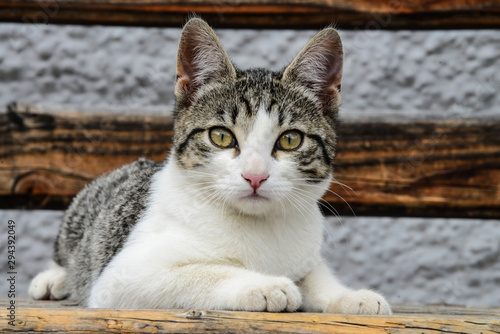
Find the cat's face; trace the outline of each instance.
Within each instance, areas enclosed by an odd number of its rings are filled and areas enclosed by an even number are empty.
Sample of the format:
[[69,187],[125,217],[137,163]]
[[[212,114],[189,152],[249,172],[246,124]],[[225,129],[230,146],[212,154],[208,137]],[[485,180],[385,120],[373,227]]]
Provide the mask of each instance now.
[[174,159],[184,171],[190,183],[198,186],[198,195],[209,204],[216,203],[243,213],[256,215],[285,210],[290,206],[294,206],[299,210],[307,210],[307,204],[317,201],[328,187],[332,174],[332,164],[335,154],[335,122],[340,96],[340,79],[342,64],[342,49],[338,35],[333,29],[327,29],[317,35],[284,71],[276,73],[260,69],[241,71],[234,68],[212,30],[202,20],[194,19],[187,24],[181,38],[177,71],[174,150]]

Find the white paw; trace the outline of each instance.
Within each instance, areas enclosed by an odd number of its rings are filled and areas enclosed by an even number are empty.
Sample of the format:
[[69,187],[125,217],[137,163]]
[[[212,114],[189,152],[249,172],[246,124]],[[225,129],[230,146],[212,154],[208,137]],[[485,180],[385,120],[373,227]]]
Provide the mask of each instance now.
[[66,298],[67,294],[65,289],[66,271],[64,268],[56,265],[55,267],[42,272],[37,275],[31,282],[28,293],[33,299],[38,300],[45,300],[49,299],[54,300],[58,300]]
[[301,305],[302,297],[298,288],[290,279],[283,277],[266,277],[266,278],[253,283],[248,283],[239,291],[237,299],[238,309],[246,311],[263,311],[276,312],[285,311],[292,312],[297,310]]
[[331,303],[328,307],[326,312],[333,313],[356,314],[377,315],[392,315],[391,307],[382,295],[372,291],[363,289],[364,290],[352,291],[347,293],[339,299]]

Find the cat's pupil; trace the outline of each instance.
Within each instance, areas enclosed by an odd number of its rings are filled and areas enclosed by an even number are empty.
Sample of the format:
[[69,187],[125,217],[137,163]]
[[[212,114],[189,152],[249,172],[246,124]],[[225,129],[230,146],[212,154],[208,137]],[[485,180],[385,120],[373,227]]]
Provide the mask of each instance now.
[[293,150],[298,149],[302,142],[302,134],[299,132],[295,130],[291,130],[286,132],[281,135],[276,144],[276,147],[281,150]]
[[227,130],[223,128],[212,128],[209,133],[210,139],[215,146],[221,148],[230,148],[235,146],[236,142],[232,133]]

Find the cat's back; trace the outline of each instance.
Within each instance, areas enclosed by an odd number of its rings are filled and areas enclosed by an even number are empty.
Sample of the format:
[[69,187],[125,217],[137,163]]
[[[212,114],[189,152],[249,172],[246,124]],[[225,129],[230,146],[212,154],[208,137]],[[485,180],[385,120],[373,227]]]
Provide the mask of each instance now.
[[132,228],[143,214],[149,198],[149,190],[153,175],[165,164],[142,158],[134,162],[123,166],[94,180],[81,191],[73,200],[64,217],[55,245],[54,262],[69,269],[68,271],[74,278],[67,281],[73,282],[69,288],[71,297],[79,299],[74,293],[79,290],[83,290],[96,278],[111,259],[122,247]]

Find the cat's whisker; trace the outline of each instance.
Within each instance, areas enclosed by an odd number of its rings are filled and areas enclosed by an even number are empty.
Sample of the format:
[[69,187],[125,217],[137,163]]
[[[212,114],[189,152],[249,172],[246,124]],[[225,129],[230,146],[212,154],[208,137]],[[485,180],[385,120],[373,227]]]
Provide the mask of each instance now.
[[215,191],[219,188],[215,185],[210,183],[203,184],[201,183],[192,184],[194,187],[187,189],[191,196],[196,197],[201,190],[206,191]]
[[298,201],[294,198],[289,198],[289,201],[292,206],[304,217],[306,223],[310,223],[309,222],[306,216],[302,211],[302,209],[300,205],[300,201]]
[[350,190],[355,194],[356,194],[352,187],[348,186],[347,185],[343,183],[338,181],[338,180],[333,177],[332,180],[332,182]]
[[223,196],[219,192],[218,188],[214,185],[209,185],[211,186],[205,186],[197,189],[196,193],[192,193],[192,197],[201,195],[200,199],[203,203],[202,205],[209,207],[219,198],[217,197]]
[[209,181],[202,181],[192,182],[190,179],[189,187],[187,187],[187,189],[191,189],[192,191],[196,191],[198,190],[200,186],[204,188],[213,187],[215,187],[215,185],[213,182]]
[[277,199],[279,201],[281,209],[281,211],[284,217],[286,214],[286,206],[284,202],[284,200],[287,198],[283,199],[281,196],[282,193],[281,193],[280,189],[272,188],[274,189],[270,190],[270,193],[273,199]]
[[[301,198],[292,192],[290,193],[289,193],[287,197],[292,205],[299,211],[304,218],[307,223],[309,223],[309,219],[305,216],[311,209],[311,208],[307,206]],[[304,213],[305,210],[305,215]]]
[[[225,197],[223,203],[222,201],[221,211],[222,215],[224,215],[225,217],[226,211],[226,207],[228,204],[229,200],[234,192],[233,190],[229,190],[229,193]],[[223,195],[222,192],[221,195]]]
[[[326,208],[330,210],[330,211],[336,218],[339,222],[341,224],[343,224],[342,221],[341,217],[337,210],[329,203],[322,199],[321,198],[319,202],[318,200],[318,204],[319,204]],[[330,233],[326,228],[327,227],[323,225],[323,228],[328,237],[333,243],[335,246],[335,241]],[[307,197],[309,196],[302,193],[301,196]],[[322,201],[326,202],[329,206],[326,206]],[[299,189],[296,190],[303,191],[305,190]],[[314,198],[309,197],[309,198],[314,199]]]
[[339,216],[339,215],[338,211],[334,208],[332,204],[322,199],[316,200],[316,194],[314,193],[301,188],[296,187],[292,188],[301,194],[299,195],[301,195],[310,199],[318,202],[318,204],[322,206],[333,214],[337,216]]
[[331,190],[328,190],[328,192],[329,192],[335,196],[336,196],[340,199],[346,204],[353,215],[355,217],[357,217],[353,209],[349,203],[339,194]]
[[340,199],[348,206],[354,217],[356,217],[356,215],[350,204],[339,194],[335,192],[330,189],[326,189],[326,191],[332,194]]
[[[356,192],[349,186],[345,184],[340,182],[334,178],[331,181],[331,183],[337,184],[339,185],[347,192],[346,188],[354,193],[354,196],[356,196]],[[294,181],[303,181],[318,180],[317,178],[295,178]],[[308,186],[318,187],[319,188],[323,188],[323,186],[312,184],[308,184]]]
[[[350,204],[339,194],[332,190],[328,188],[326,189],[324,189],[324,187],[317,185],[312,184],[308,184],[307,186],[312,187],[314,187],[322,189],[327,192],[339,198],[348,206],[354,217],[356,217],[356,215]],[[302,179],[295,179],[298,180],[304,180]],[[352,196],[351,197],[352,199]]]
[[[331,213],[337,217],[341,217],[337,209],[330,203],[321,197],[317,202],[326,209],[328,209]],[[294,187],[294,190],[301,193],[301,195],[309,198],[313,200],[316,198],[316,194],[312,192],[302,188]],[[309,194],[311,195],[306,195]]]
[[198,174],[207,175],[213,177],[213,174],[211,173],[205,172],[198,170],[189,170],[185,171],[186,175],[189,176],[191,176],[188,174]]
[[300,199],[301,198],[289,198],[290,202],[295,209],[299,212],[304,219],[304,222],[307,224],[311,224],[310,218],[307,217],[308,214],[310,210],[305,206],[303,204]]
[[202,172],[195,172],[197,173],[192,173],[185,175],[186,178],[191,179],[209,180],[213,180],[213,174]]
[[[320,205],[326,209],[332,214],[336,216],[340,217],[340,215],[338,211],[332,204],[322,198],[317,201],[319,205]],[[313,196],[309,196],[304,194],[303,192],[306,192],[305,190],[301,189],[302,193],[302,195],[308,197],[312,199],[316,198],[314,197],[313,197],[315,194],[311,192],[308,192],[309,193],[313,195]]]
[[286,214],[286,209],[283,201],[280,196],[275,196],[275,198],[277,198],[280,204],[281,211],[283,216],[287,215]]
[[327,201],[323,199],[318,200],[318,204],[322,206],[323,208],[327,209],[330,213],[336,217],[340,218],[340,214],[336,208],[330,203]]
[[[321,198],[319,201],[323,201],[325,203],[318,203],[320,204],[333,214],[338,215],[338,212],[333,206],[332,204]],[[314,193],[305,189],[294,186],[293,189],[294,190],[300,191],[302,192],[306,192],[312,195],[312,196],[308,197],[314,200],[315,200],[317,196],[318,195]],[[324,187],[315,185],[308,184],[307,186],[315,187],[320,189],[325,190]],[[327,190],[325,191],[329,191],[331,190]]]
[[207,207],[209,207],[220,200],[223,199],[224,195],[223,192],[218,189],[215,189],[211,194],[207,195]]

